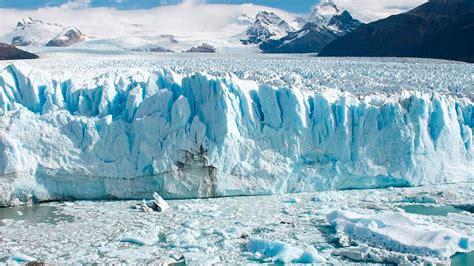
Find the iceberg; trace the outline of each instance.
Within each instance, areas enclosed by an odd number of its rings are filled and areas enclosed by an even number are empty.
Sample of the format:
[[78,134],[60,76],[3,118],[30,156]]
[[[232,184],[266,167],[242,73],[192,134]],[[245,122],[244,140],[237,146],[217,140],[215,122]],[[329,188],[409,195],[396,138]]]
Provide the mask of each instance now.
[[470,236],[461,234],[451,229],[432,223],[418,221],[407,216],[401,213],[389,212],[385,212],[369,215],[360,214],[348,211],[333,211],[327,215],[328,222],[335,228],[337,236],[341,239],[347,238],[369,246],[402,253],[408,253],[423,256],[439,258],[448,258],[458,252],[468,252],[473,250],[474,241]]
[[471,98],[439,92],[404,90],[395,93],[358,95],[331,89],[317,90],[285,86],[279,87],[239,78],[231,73],[216,77],[203,73],[179,74],[167,68],[138,71],[132,75],[110,72],[99,75],[83,86],[71,78],[59,79],[40,69],[21,63],[7,65],[0,73],[0,206],[9,206],[11,202],[28,199],[38,201],[70,199],[149,199],[155,191],[165,199],[270,194],[311,191],[422,185],[465,181],[474,179],[472,132],[474,125],[474,106]]

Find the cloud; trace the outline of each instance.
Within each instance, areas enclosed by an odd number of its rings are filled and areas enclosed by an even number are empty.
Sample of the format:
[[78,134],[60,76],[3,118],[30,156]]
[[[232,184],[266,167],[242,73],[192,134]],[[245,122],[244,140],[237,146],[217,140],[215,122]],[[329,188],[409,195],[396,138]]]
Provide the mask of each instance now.
[[185,7],[189,7],[199,5],[205,4],[207,2],[204,0],[182,0],[178,5],[178,6]]
[[91,0],[70,0],[60,6],[59,7],[59,8],[66,9],[83,9],[88,8],[91,2]]
[[398,14],[409,10],[428,1],[426,0],[335,0],[336,4],[342,8],[348,10],[352,15],[361,20],[368,22],[376,20],[387,17],[391,15]]

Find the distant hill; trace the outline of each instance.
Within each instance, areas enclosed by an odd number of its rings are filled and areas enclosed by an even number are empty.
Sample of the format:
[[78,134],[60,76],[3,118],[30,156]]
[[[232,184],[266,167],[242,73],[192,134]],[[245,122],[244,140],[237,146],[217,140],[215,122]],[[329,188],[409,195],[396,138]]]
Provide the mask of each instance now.
[[388,57],[410,57],[433,58],[474,62],[474,0],[433,0],[405,13],[393,16],[362,26],[355,31],[339,38],[330,43],[320,52],[318,56],[365,56]]
[[11,45],[3,43],[0,43],[0,60],[7,60],[28,59],[35,59],[40,57],[36,55],[19,49]]

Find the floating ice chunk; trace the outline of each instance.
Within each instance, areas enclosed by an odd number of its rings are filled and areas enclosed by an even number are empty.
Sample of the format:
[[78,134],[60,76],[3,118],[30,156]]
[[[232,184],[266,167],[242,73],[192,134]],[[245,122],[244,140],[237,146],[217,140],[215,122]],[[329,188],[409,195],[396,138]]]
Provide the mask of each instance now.
[[302,200],[300,198],[296,197],[291,197],[291,198],[286,201],[286,202],[296,204],[301,202]]
[[162,212],[168,209],[169,207],[168,203],[157,193],[155,191],[153,194],[154,201],[153,199],[153,210],[157,211]]
[[149,228],[147,229],[140,230],[133,232],[128,232],[119,237],[119,241],[121,242],[125,242],[140,245],[152,245],[158,241],[158,232],[157,228]]
[[10,260],[21,263],[30,262],[36,261],[36,259],[30,256],[20,253],[16,253],[10,257]]
[[255,259],[262,261],[268,262],[287,263],[314,263],[323,262],[326,260],[318,255],[314,248],[306,250],[301,249],[282,242],[276,241],[272,241],[260,239],[250,239],[247,245],[247,250],[255,255]]
[[428,263],[425,265],[431,265],[427,262],[433,262],[433,264],[440,264],[447,261],[437,260],[433,260],[433,258],[424,257],[420,257],[413,255],[409,255],[397,252],[390,251],[374,248],[363,244],[358,246],[353,247],[343,248],[335,250],[333,254],[337,256],[342,256],[350,259],[356,261],[388,264],[394,264],[398,265],[403,264],[421,264],[421,262]]
[[474,217],[453,213],[448,213],[447,217],[448,217],[449,220],[458,222],[466,224],[470,224],[474,225]]
[[205,254],[192,252],[188,252],[183,254],[185,265],[190,266],[197,266],[212,265],[220,263],[220,261],[219,257],[209,254]]
[[474,249],[474,240],[450,229],[427,222],[423,223],[415,221],[402,213],[389,212],[385,212],[369,215],[363,215],[348,211],[333,211],[327,215],[327,219],[335,228],[337,232],[336,235],[342,239],[346,238],[375,247],[405,253],[443,258],[447,258],[458,252],[467,252]]
[[176,266],[185,265],[184,259],[178,260],[178,261],[171,258],[161,258],[156,261],[155,261],[151,264],[158,266]]
[[425,203],[434,204],[438,203],[438,200],[433,196],[427,193],[423,193],[425,194],[421,194],[414,196],[410,197],[406,197],[406,198],[402,200],[403,202],[420,203]]
[[153,212],[153,209],[149,207],[148,206],[148,205],[145,199],[144,198],[141,206],[141,209],[142,211],[147,213],[149,212]]

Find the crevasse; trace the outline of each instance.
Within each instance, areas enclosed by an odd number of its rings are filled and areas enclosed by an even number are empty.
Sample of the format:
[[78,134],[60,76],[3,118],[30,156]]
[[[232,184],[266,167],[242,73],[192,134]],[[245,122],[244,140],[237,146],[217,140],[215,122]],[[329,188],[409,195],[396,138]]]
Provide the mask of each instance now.
[[306,90],[302,88],[278,88],[238,78],[232,74],[216,77],[199,73],[180,76],[167,68],[126,76],[116,73],[102,74],[85,85],[78,85],[72,80],[57,80],[44,71],[23,64],[11,64],[0,72],[0,206],[7,206],[16,200],[103,199],[124,199],[149,197],[155,190],[166,198],[184,198],[265,194],[322,190],[420,185],[462,181],[474,179],[473,145],[474,109],[470,98],[432,93],[409,91],[387,95],[378,94],[357,96],[332,90]]

